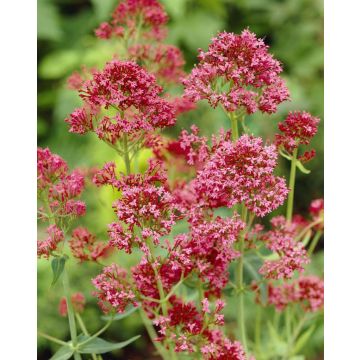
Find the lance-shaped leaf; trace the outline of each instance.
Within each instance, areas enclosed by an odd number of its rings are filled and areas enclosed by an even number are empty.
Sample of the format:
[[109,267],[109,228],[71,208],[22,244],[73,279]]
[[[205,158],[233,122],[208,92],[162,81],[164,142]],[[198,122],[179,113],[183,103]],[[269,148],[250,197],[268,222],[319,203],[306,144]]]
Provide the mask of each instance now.
[[101,354],[120,349],[126,346],[136,340],[141,336],[137,335],[124,342],[115,343],[109,342],[97,337],[88,342],[83,345],[79,345],[78,351],[79,353],[90,354]]
[[56,353],[49,359],[51,360],[67,360],[71,358],[74,352],[74,350],[69,346],[63,345],[65,346],[60,347]]
[[52,286],[55,284],[61,275],[64,269],[65,263],[67,259],[67,256],[63,256],[61,257],[56,257],[52,260],[51,265],[52,270],[53,274],[53,279],[51,285]]
[[136,311],[140,306],[136,307],[133,307],[127,311],[124,311],[126,312],[120,314],[120,313],[113,316],[109,315],[103,316],[101,316],[101,319],[104,320],[108,321],[110,320],[115,321],[123,319],[127,317]]

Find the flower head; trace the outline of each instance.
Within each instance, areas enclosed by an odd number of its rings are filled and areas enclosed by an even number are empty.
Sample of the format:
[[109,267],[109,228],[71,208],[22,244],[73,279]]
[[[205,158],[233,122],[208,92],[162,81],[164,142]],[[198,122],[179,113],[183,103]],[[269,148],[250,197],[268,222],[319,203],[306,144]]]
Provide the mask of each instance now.
[[218,34],[212,41],[207,52],[201,50],[198,57],[200,62],[192,71],[189,77],[183,80],[185,87],[185,95],[195,102],[205,98],[213,108],[221,104],[229,113],[241,108],[250,114],[258,110],[268,113],[276,112],[277,105],[289,98],[289,93],[283,81],[279,76],[282,70],[280,63],[269,54],[267,45],[253,33],[245,29],[240,35],[224,32]]
[[[173,106],[168,102],[160,97],[161,87],[156,84],[155,77],[134,62],[113,60],[105,65],[103,71],[94,72],[91,79],[85,82],[80,94],[85,104],[83,108],[77,109],[65,120],[70,126],[70,131],[82,134],[92,130],[96,132],[99,138],[109,143],[114,144],[126,134],[132,139],[139,137],[142,133],[169,126],[174,125],[175,119]],[[102,108],[107,111],[111,108],[117,110],[116,114],[101,116],[96,115]]]
[[97,290],[93,293],[98,299],[98,304],[104,313],[108,313],[113,311],[117,313],[123,313],[127,305],[131,304],[137,306],[135,299],[135,296],[131,288],[127,275],[127,271],[115,264],[113,264],[104,268],[101,274],[100,274],[91,281]]
[[288,192],[284,178],[274,176],[273,172],[276,165],[277,156],[275,147],[271,145],[267,146],[262,146],[262,139],[246,135],[243,135],[234,143],[230,141],[221,141],[208,161],[198,173],[195,183],[195,188],[198,194],[207,199],[211,206],[212,202],[215,206],[224,205],[231,207],[238,203],[244,203],[249,210],[259,216],[264,216],[278,207],[284,202]]
[[102,23],[95,32],[96,36],[103,39],[108,39],[112,37],[123,37],[126,31],[129,37],[134,37],[140,22],[141,27],[140,31],[142,31],[145,37],[155,38],[157,40],[163,39],[166,33],[164,27],[168,20],[168,18],[161,4],[156,0],[123,0],[119,4],[112,14],[112,19],[110,23]]
[[269,279],[282,279],[280,278],[290,279],[296,271],[302,272],[304,269],[304,265],[309,262],[305,249],[302,243],[295,240],[296,232],[297,228],[297,224],[289,224],[283,216],[276,216],[271,221],[272,229],[262,235],[262,240],[270,250],[279,255],[279,258],[275,260],[266,260],[260,269],[259,272]]
[[54,225],[50,225],[47,229],[48,237],[44,240],[38,240],[37,245],[37,254],[39,258],[43,257],[48,259],[52,252],[56,250],[57,249],[57,245],[64,240],[64,234],[62,230],[60,228],[53,224]]
[[[282,134],[276,134],[275,143],[278,147],[283,147],[288,153],[292,154],[295,149],[299,147],[299,144],[308,145],[317,132],[320,119],[313,116],[309,113],[305,112],[296,111],[290,112],[284,121],[279,123],[278,127]],[[307,152],[303,156],[303,160],[308,161],[315,155],[315,150],[311,150],[313,151]]]

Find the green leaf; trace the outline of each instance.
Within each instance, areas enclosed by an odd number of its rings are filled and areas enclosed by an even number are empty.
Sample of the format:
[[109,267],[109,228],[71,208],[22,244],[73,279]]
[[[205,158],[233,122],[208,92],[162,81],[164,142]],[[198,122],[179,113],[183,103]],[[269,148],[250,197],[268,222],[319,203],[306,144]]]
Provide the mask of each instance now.
[[104,320],[108,321],[111,320],[115,321],[123,319],[127,317],[136,311],[140,307],[132,307],[131,309],[123,313],[119,314],[117,314],[114,316],[109,315],[105,316],[101,316],[101,319]]
[[283,355],[285,354],[287,349],[287,345],[281,338],[272,324],[268,321],[267,324],[270,336],[272,341],[272,345],[273,345],[278,355]]
[[113,343],[109,342],[97,337],[92,340],[89,342],[79,347],[78,352],[79,350],[79,353],[89,354],[93,353],[94,354],[101,354],[120,349],[126,346],[136,340],[141,336],[139,335],[133,337],[126,341],[118,343]]
[[51,265],[52,270],[53,274],[53,279],[51,285],[52,286],[55,284],[61,275],[64,269],[65,264],[67,257],[63,256],[64,257],[56,257],[52,260]]
[[301,172],[305,174],[309,174],[311,171],[305,168],[302,163],[298,160],[297,160],[296,164],[298,168]]
[[81,58],[80,53],[76,50],[58,50],[60,51],[55,51],[44,57],[39,66],[38,72],[40,77],[44,79],[58,79],[68,74],[78,66],[80,62]]
[[293,356],[288,359],[290,360],[305,360],[305,356],[301,355],[295,355],[297,356]]
[[71,358],[74,352],[75,351],[68,346],[64,345],[65,346],[60,347],[58,351],[49,359],[52,360],[66,360]]
[[37,4],[37,33],[38,39],[57,41],[62,38],[63,34],[60,24],[61,19],[58,10],[56,6],[50,2],[45,1],[43,0],[39,0]]
[[301,351],[301,350],[306,344],[310,338],[314,331],[316,327],[316,325],[314,324],[305,331],[298,339],[295,344],[293,349],[292,354],[295,354]]
[[[259,276],[258,272],[253,265],[253,264],[246,259],[244,259],[244,262],[245,270],[249,270],[248,271],[251,275],[251,277],[257,281],[260,281],[261,279],[260,274]],[[261,283],[259,286],[260,289],[261,301],[264,304],[266,304],[267,300],[267,287],[265,283]]]

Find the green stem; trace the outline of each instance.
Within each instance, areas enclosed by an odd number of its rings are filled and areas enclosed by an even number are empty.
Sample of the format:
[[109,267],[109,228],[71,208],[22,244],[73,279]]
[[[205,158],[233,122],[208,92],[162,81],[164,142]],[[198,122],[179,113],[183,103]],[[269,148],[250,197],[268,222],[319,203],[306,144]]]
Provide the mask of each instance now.
[[[243,262],[244,256],[244,250],[245,240],[246,228],[240,233],[239,244],[239,250],[241,254],[236,265],[236,271],[235,275],[236,279],[236,284],[240,290],[239,292],[237,306],[237,321],[240,339],[244,347],[246,354],[248,351],[247,342],[245,321],[244,300],[244,291],[243,276],[244,260]],[[247,208],[243,205],[241,218],[246,224],[247,216]]]
[[127,134],[124,134],[124,143],[123,141],[124,149],[124,160],[126,168],[126,174],[129,175],[130,175],[131,171],[130,162],[129,152],[128,145],[128,141]]
[[312,255],[320,238],[321,238],[322,232],[321,230],[318,230],[315,235],[309,247],[308,254],[309,258]]
[[[64,291],[66,299],[68,316],[70,331],[71,339],[73,347],[76,348],[77,346],[77,334],[76,325],[73,307],[71,300],[70,289],[68,275],[66,265],[65,265],[62,276]],[[75,360],[81,360],[81,355],[75,351],[74,356]]]
[[288,345],[287,351],[283,358],[283,360],[287,360],[292,354],[293,350],[293,344],[294,344],[302,329],[305,323],[308,319],[308,314],[306,314],[299,322],[293,333],[291,334]]
[[291,222],[292,218],[293,210],[294,194],[295,188],[296,168],[298,150],[296,147],[292,155],[291,166],[289,182],[289,187],[290,189],[288,197],[287,209],[286,214],[286,218],[288,222]]
[[[90,335],[86,327],[84,322],[83,322],[82,318],[79,313],[76,312],[75,315],[76,319],[78,322],[81,329],[86,336],[90,336]],[[93,360],[97,360],[97,358],[96,354],[91,354]]]
[[287,341],[290,342],[291,338],[291,310],[289,306],[287,306],[285,312],[285,319],[286,331]]
[[140,310],[140,315],[142,319],[144,325],[147,331],[151,341],[153,345],[158,352],[162,357],[164,359],[168,358],[165,350],[159,342],[158,342],[154,340],[158,337],[157,336],[156,332],[148,318],[145,312],[141,307]]
[[79,346],[82,346],[91,341],[95,338],[97,337],[107,330],[107,329],[111,324],[113,320],[114,319],[110,319],[105,325],[103,328],[102,328],[97,332],[87,339],[80,343],[79,342]]
[[229,115],[230,120],[231,124],[232,140],[235,141],[239,138],[239,132],[238,125],[238,121],[236,116],[235,113],[231,112],[227,114]]
[[259,304],[256,308],[255,330],[255,347],[258,357],[261,352],[260,345],[261,347],[261,326],[262,312],[262,308]]
[[42,332],[38,331],[38,335],[44,338],[60,345],[70,346],[69,345],[69,344],[59,339],[49,335]]
[[[168,311],[166,301],[162,301],[165,299],[165,295],[161,279],[155,265],[153,268],[155,274],[157,286],[161,303],[161,307],[163,315],[166,317],[168,316]],[[155,260],[155,250],[152,242],[151,240],[147,242],[150,251],[151,261],[153,264]],[[172,344],[170,340],[168,343],[169,347],[170,357],[172,360],[176,360],[177,358],[176,354],[174,350],[173,344]]]

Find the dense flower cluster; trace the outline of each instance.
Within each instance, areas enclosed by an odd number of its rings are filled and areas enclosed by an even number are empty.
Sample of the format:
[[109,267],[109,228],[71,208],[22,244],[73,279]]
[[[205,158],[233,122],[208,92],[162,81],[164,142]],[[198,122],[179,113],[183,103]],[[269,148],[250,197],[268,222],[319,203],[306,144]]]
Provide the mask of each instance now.
[[238,238],[240,231],[246,226],[236,215],[229,218],[217,217],[210,220],[197,216],[192,218],[191,221],[189,234],[179,235],[175,240],[175,244],[179,246],[178,252],[178,256],[187,254],[193,270],[199,277],[203,283],[208,282],[208,289],[206,293],[220,295],[221,291],[227,284],[229,275],[228,270],[230,262],[242,255],[238,251],[234,250],[234,244]]
[[127,276],[127,271],[115,264],[113,264],[104,268],[101,274],[100,274],[91,281],[97,290],[93,293],[98,299],[98,303],[101,309],[106,313],[113,312],[120,313],[124,312],[125,308],[130,304],[137,306],[134,293],[133,292]]
[[110,248],[108,243],[97,241],[95,235],[91,234],[86,228],[82,227],[78,227],[73,230],[71,240],[70,238],[69,245],[73,256],[82,262],[85,261],[96,261],[100,258],[108,255]]
[[96,36],[103,39],[108,39],[112,37],[123,37],[126,32],[127,37],[133,37],[138,30],[139,22],[142,26],[140,30],[144,32],[144,36],[160,40],[164,38],[166,34],[164,27],[168,20],[168,18],[161,4],[156,0],[126,0],[121,2],[114,11],[112,15],[112,19],[110,23],[106,22],[102,23],[95,32]]
[[[178,217],[178,213],[171,194],[168,190],[165,175],[161,169],[158,169],[158,164],[152,163],[147,171],[144,175],[130,175],[121,179],[117,185],[122,194],[121,198],[114,202],[113,208],[120,222],[115,222],[109,225],[110,245],[131,253],[132,245],[139,244],[141,249],[147,254],[148,248],[147,241],[151,241],[154,245],[158,245],[160,237],[168,234]],[[111,179],[108,183],[114,186],[116,180]]]
[[227,360],[232,359],[246,360],[245,353],[240,343],[236,341],[234,342],[224,337],[223,332],[214,328],[224,325],[224,316],[220,313],[226,304],[220,299],[216,300],[214,306],[214,310],[210,308],[209,300],[205,297],[202,301],[202,309],[199,311],[193,302],[184,303],[182,300],[174,296],[170,299],[171,304],[171,308],[167,317],[161,316],[153,321],[159,327],[160,341],[168,336],[175,344],[175,351],[191,353],[195,351],[196,346],[200,346],[200,350],[204,359],[212,360],[219,359]]
[[57,245],[64,240],[64,234],[62,230],[60,228],[53,224],[54,225],[50,225],[47,229],[48,237],[44,240],[38,240],[37,243],[37,254],[39,258],[43,257],[48,259],[52,252],[56,250],[57,249]]
[[196,178],[195,187],[196,191],[209,200],[209,204],[224,205],[231,207],[238,203],[244,203],[249,210],[259,216],[264,216],[281,205],[284,201],[288,192],[284,178],[274,176],[273,172],[276,165],[277,155],[275,146],[263,146],[261,138],[257,138],[247,135],[243,135],[234,143],[230,141],[222,141]]
[[278,311],[281,311],[290,304],[294,304],[299,303],[303,308],[306,311],[314,312],[319,310],[323,307],[324,301],[324,285],[323,280],[315,276],[304,276],[297,279],[290,283],[286,283],[276,286],[269,284],[268,291],[269,304],[274,305]]
[[48,148],[44,149],[38,148],[38,159],[37,163],[38,173],[38,190],[43,200],[48,203],[52,214],[46,214],[47,217],[53,217],[54,215],[71,216],[71,217],[84,215],[86,211],[86,206],[84,202],[79,200],[78,199],[84,189],[84,178],[82,174],[76,170],[69,174],[67,173],[68,169],[66,162],[59,156],[51,153]]
[[[82,293],[78,292],[71,295],[71,302],[73,306],[75,312],[80,313],[82,313],[84,310],[86,302],[85,297]],[[67,308],[67,302],[65,297],[60,298],[59,307],[59,312],[61,316],[66,317],[68,313]]]
[[256,35],[245,29],[240,35],[224,32],[217,35],[212,41],[207,52],[201,51],[198,57],[200,62],[192,71],[189,77],[184,79],[185,95],[195,102],[205,98],[214,108],[220,104],[230,113],[241,108],[250,114],[258,110],[268,113],[274,113],[277,109],[277,105],[289,98],[289,93],[283,81],[279,76],[282,70],[281,64],[268,53],[268,47],[261,39],[257,39]]
[[293,223],[289,224],[283,216],[276,216],[271,221],[272,229],[262,235],[262,240],[270,250],[277,255],[277,260],[266,260],[260,269],[259,272],[269,279],[290,279],[296,271],[302,272],[304,269],[304,265],[309,262],[305,249],[302,243],[295,240],[297,225]]
[[[296,111],[290,112],[284,121],[278,124],[278,128],[283,133],[279,134],[276,134],[275,143],[278,147],[283,148],[289,153],[292,154],[295,149],[299,147],[299,144],[308,145],[317,132],[320,119],[313,116],[309,113],[305,112]],[[304,153],[302,156],[301,160],[308,161],[312,159],[315,155],[315,150],[311,150]]]
[[[160,97],[161,87],[156,84],[155,77],[147,72],[134,62],[113,60],[105,65],[103,71],[94,72],[92,78],[84,83],[83,88],[79,91],[85,106],[76,110],[65,120],[70,126],[70,132],[82,134],[94,130],[99,138],[114,145],[125,134],[135,137],[144,131],[151,131],[157,128],[162,128],[173,125],[175,121],[173,105]],[[113,116],[98,116],[101,107],[106,109],[115,108],[118,112]]]

